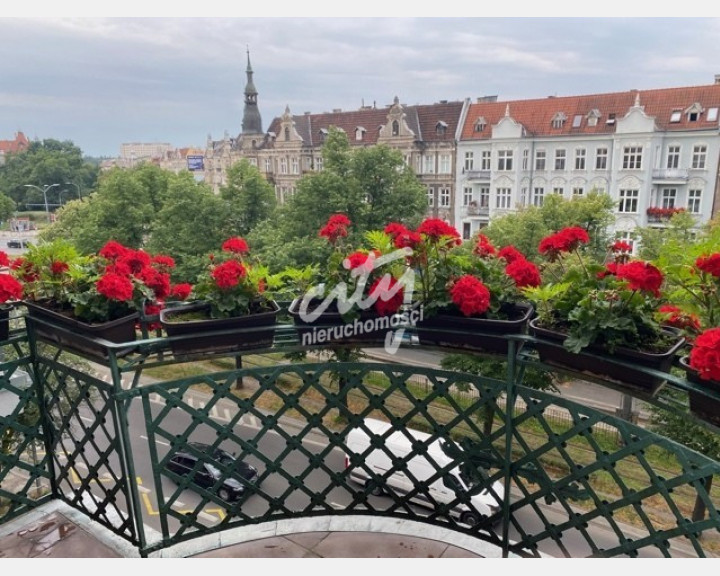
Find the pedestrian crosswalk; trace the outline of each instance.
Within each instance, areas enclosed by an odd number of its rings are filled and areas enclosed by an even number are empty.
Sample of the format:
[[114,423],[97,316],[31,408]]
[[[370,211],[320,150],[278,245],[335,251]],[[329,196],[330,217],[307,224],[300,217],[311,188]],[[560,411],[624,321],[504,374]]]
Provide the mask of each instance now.
[[[237,407],[229,403],[218,402],[211,406],[207,413],[213,419],[219,421],[229,422],[236,417]],[[186,395],[182,401],[190,408],[203,411],[206,409],[207,403],[204,399],[190,395]],[[261,428],[259,418],[251,414],[247,413],[241,416],[237,424],[256,429]],[[150,396],[150,402],[165,406],[165,399],[159,394],[153,392]]]

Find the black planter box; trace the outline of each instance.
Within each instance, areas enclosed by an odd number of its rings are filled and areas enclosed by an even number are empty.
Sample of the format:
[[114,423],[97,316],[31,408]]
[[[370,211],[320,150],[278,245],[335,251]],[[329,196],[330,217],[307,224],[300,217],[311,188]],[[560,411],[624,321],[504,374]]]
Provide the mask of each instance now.
[[[102,341],[118,344],[136,341],[136,325],[139,319],[139,313],[134,313],[118,319],[102,323],[88,323],[80,321],[72,317],[31,301],[26,301],[27,316],[26,321],[31,325],[38,341],[57,345],[92,358],[107,359],[109,355],[108,345]],[[125,356],[132,351],[133,347],[115,349],[115,356],[120,357]]]
[[[160,324],[170,338],[170,347],[175,357],[182,358],[191,355],[207,355],[267,348],[273,346],[277,315],[280,308],[275,302],[271,302],[272,310],[239,317],[215,319],[209,317],[210,306],[205,303],[195,303],[160,310]],[[179,318],[188,313],[207,313],[209,318],[184,320]]]
[[[678,331],[668,328],[664,329],[677,337],[677,341],[664,353],[657,354],[621,347],[616,348],[612,354],[602,347],[590,345],[584,352],[574,353],[564,348],[562,344],[567,334],[537,326],[536,319],[530,321],[530,333],[538,339],[533,344],[538,353],[541,362],[614,381],[654,395],[667,380],[663,378],[654,376],[642,371],[642,367],[668,373],[671,369],[676,355],[685,341]],[[627,364],[619,364],[613,360]]]
[[[688,391],[689,403],[691,412],[700,418],[715,425],[720,427],[720,399],[713,398],[700,392],[691,389]],[[720,395],[720,382],[712,380],[704,380],[700,378],[696,370],[690,367],[688,358],[682,357],[679,364],[685,369],[687,381],[698,387],[714,391],[716,394]]]
[[[458,311],[448,311],[435,314],[418,322],[416,326],[418,338],[421,345],[451,348],[466,351],[483,352],[493,354],[508,354],[509,342],[507,336],[527,334],[529,321],[535,308],[530,304],[519,303],[514,305],[509,305],[504,308],[504,312],[509,316],[509,320],[490,319],[467,317],[463,315]],[[516,351],[520,349],[522,343],[518,342]]]

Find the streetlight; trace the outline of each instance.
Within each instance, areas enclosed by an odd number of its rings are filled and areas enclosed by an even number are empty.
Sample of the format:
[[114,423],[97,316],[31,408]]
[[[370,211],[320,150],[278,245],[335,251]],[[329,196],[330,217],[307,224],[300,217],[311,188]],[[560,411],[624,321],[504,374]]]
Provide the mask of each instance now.
[[41,188],[35,185],[30,184],[26,184],[25,187],[29,187],[34,188],[42,192],[44,197],[45,209],[48,220],[50,223],[50,215],[47,197],[47,191],[54,187],[60,185],[57,183],[49,185],[45,185]]
[[79,200],[81,200],[82,202],[81,190],[79,185],[74,182],[66,182],[66,185],[72,185],[76,187]]

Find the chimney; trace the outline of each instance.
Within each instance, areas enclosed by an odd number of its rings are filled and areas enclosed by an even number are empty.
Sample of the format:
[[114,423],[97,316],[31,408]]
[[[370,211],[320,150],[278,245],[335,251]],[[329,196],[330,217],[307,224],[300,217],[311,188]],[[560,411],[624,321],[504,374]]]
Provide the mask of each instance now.
[[715,74],[714,79],[714,83],[717,84],[715,85],[720,84],[720,74]]

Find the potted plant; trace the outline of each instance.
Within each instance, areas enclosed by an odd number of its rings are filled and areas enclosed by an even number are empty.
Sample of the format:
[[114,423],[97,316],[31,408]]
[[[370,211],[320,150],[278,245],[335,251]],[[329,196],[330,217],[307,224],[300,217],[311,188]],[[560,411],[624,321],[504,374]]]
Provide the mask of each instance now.
[[658,309],[665,302],[660,291],[663,281],[663,273],[650,262],[631,258],[629,245],[618,241],[609,248],[609,257],[602,263],[591,260],[581,250],[590,240],[586,231],[578,227],[567,227],[543,239],[539,245],[539,251],[546,259],[543,286],[525,288],[525,294],[535,305],[537,315],[530,323],[530,331],[537,339],[535,345],[541,361],[617,381],[654,394],[667,379],[650,375],[637,367],[669,372],[676,353],[683,346],[684,338],[678,330],[663,325],[657,318]]
[[294,321],[300,341],[303,345],[324,344],[355,344],[384,345],[392,330],[406,324],[401,312],[406,288],[407,268],[405,261],[408,251],[397,250],[390,235],[382,231],[370,231],[365,236],[367,246],[355,247],[346,241],[351,222],[345,214],[336,214],[331,216],[319,232],[320,236],[326,238],[331,249],[324,265],[316,265],[309,268],[301,276],[298,271],[286,270],[284,274],[303,277],[304,282],[297,286],[298,292],[288,311]]
[[494,353],[508,353],[508,336],[525,333],[533,310],[522,291],[524,287],[538,285],[541,279],[537,267],[512,245],[498,249],[481,233],[471,242],[463,243],[457,230],[440,219],[427,218],[414,232],[396,224],[387,227],[398,246],[407,246],[413,250],[408,263],[416,273],[418,281],[413,296],[413,307],[422,308],[422,318],[417,322],[418,336],[422,344],[442,346]]
[[271,275],[265,266],[252,260],[247,242],[242,237],[231,237],[223,243],[220,254],[208,254],[208,266],[193,285],[184,305],[163,308],[160,312],[160,324],[170,338],[170,346],[176,358],[199,354],[224,353],[270,347],[273,343],[276,319],[279,308],[273,296],[282,281],[279,275]]
[[23,286],[8,270],[10,263],[8,255],[4,252],[0,250],[0,266],[2,270],[0,273],[0,341],[4,341],[8,340],[10,332],[9,325],[10,312],[14,309],[14,304],[22,299],[23,291]]
[[[95,357],[108,358],[108,347],[103,341],[121,343],[134,341],[141,313],[146,305],[156,302],[170,287],[169,275],[158,261],[144,251],[131,249],[111,240],[97,254],[81,255],[70,242],[60,239],[51,242],[31,245],[26,254],[10,263],[13,274],[23,285],[23,294],[28,318],[38,339],[66,346],[74,351]],[[115,350],[118,355],[129,352],[133,347]]]
[[720,426],[720,330],[717,326],[720,322],[720,252],[716,250],[717,242],[712,235],[689,247],[685,245],[678,250],[671,249],[662,261],[666,269],[668,289],[674,304],[665,309],[664,321],[683,330],[690,346],[689,354],[680,358],[680,365],[685,370],[688,381],[696,387],[689,390],[690,411],[704,419]]

